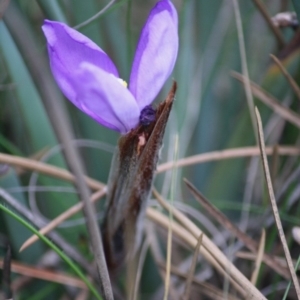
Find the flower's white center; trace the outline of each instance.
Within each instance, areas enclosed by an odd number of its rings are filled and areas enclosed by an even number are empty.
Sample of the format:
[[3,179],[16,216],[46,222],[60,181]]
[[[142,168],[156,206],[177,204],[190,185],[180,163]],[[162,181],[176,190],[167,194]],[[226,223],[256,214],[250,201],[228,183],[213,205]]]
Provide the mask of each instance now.
[[127,82],[120,78],[117,78],[117,79],[123,86],[127,88],[127,84],[128,86]]

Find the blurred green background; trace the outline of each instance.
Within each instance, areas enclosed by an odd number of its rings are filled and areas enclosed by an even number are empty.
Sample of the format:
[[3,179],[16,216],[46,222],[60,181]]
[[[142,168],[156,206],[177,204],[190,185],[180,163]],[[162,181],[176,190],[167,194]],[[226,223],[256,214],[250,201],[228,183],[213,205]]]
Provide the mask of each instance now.
[[[175,104],[168,126],[160,162],[173,160],[175,135],[179,137],[178,158],[211,151],[256,144],[243,85],[231,76],[231,70],[242,72],[239,44],[233,1],[215,0],[173,0],[179,15],[180,45],[178,59],[173,74],[157,98],[157,104],[164,99],[173,79],[177,81],[178,87]],[[58,144],[42,100],[23,55],[19,50],[6,23],[0,19],[0,152],[28,157],[45,152],[45,161],[65,168],[64,160],[59,149],[48,151]],[[299,82],[299,43],[291,50],[278,46],[275,36],[252,0],[240,0],[239,4],[250,79],[259,84],[280,101],[298,111],[299,103],[287,82],[269,58],[270,53],[283,58],[284,65]],[[151,0],[118,0],[97,19],[79,30],[93,40],[112,58],[124,80],[128,81],[135,48],[140,32],[150,10],[157,1]],[[186,177],[195,184],[202,193],[236,220],[242,215],[245,195],[254,161],[248,158],[203,164],[181,169],[176,177],[179,183],[176,187],[177,201],[187,201],[192,198],[183,187],[182,178]],[[44,19],[57,20],[75,26],[89,19],[104,7],[109,1],[99,0],[11,0],[9,4],[17,8],[15,18],[22,16],[23,26],[28,26],[35,43],[30,46],[36,48],[47,60],[46,43],[41,28]],[[36,205],[35,209],[47,217],[52,218],[78,200],[71,185],[41,175],[37,176],[26,172],[19,174],[11,169],[1,174],[0,185],[25,205]],[[67,109],[80,150],[88,175],[103,182],[107,181],[112,153],[118,139],[118,134],[99,125],[65,100],[64,104]],[[37,262],[45,250],[41,243],[19,255],[18,248],[30,233],[10,218],[0,213],[0,232],[9,238],[13,246],[13,257],[27,263]],[[256,100],[267,129],[266,140],[271,145],[279,143],[293,145],[299,141],[299,132],[293,125],[282,123],[271,110]],[[280,189],[298,167],[298,159],[286,158],[280,160],[277,173],[276,190]],[[251,199],[253,207],[260,206],[266,198],[263,188],[262,174],[257,167],[254,172],[257,185],[253,186]],[[84,225],[70,223],[68,227],[59,229],[63,236],[72,243],[77,243],[86,234]],[[283,10],[294,10],[292,1],[266,0],[264,2],[270,17]],[[166,197],[170,191],[170,177],[168,173],[157,176],[156,184]],[[281,31],[287,46],[297,33],[290,27]],[[287,203],[297,184],[293,180],[288,191],[281,196],[282,203]],[[286,204],[282,213],[287,215],[292,207]],[[261,215],[265,208],[260,207],[253,216]],[[60,293],[60,289],[55,285],[50,291]]]

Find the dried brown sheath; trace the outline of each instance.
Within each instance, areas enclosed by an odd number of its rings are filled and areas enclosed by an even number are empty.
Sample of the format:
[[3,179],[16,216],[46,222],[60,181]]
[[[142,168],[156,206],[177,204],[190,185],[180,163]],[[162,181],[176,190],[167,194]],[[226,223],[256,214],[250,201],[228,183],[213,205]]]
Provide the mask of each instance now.
[[141,125],[134,129],[126,135],[120,138],[117,152],[114,158],[114,162],[111,168],[113,174],[110,175],[108,186],[107,201],[108,205],[102,228],[103,241],[105,254],[109,270],[112,271],[123,264],[127,257],[134,254],[135,250],[141,239],[142,231],[142,225],[145,214],[146,205],[150,192],[152,184],[165,129],[173,102],[176,89],[175,81],[165,101],[160,104],[156,112],[156,121],[148,126]]

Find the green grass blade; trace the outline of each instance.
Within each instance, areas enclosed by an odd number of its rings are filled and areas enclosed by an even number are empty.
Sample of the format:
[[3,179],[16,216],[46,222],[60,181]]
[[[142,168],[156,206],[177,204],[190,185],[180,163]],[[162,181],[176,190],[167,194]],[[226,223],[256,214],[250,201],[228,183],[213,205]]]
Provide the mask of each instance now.
[[82,272],[77,265],[75,265],[69,257],[65,255],[63,251],[62,251],[46,237],[43,235],[30,224],[13,212],[2,204],[0,204],[0,209],[2,210],[18,221],[26,227],[35,234],[47,245],[60,256],[61,259],[77,274],[79,278],[83,280],[91,292],[96,298],[101,300],[102,298],[99,294],[96,289],[93,285],[86,277]]

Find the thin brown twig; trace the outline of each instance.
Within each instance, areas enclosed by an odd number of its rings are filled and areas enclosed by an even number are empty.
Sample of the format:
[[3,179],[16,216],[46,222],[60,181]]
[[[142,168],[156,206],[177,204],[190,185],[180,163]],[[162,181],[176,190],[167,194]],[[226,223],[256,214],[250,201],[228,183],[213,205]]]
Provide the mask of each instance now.
[[244,87],[248,106],[248,110],[249,110],[252,127],[255,138],[256,144],[258,144],[258,140],[257,135],[255,128],[255,118],[254,103],[253,96],[251,91],[249,75],[247,61],[245,42],[244,37],[241,17],[240,12],[239,5],[237,0],[232,0],[234,9],[236,23],[238,35],[239,50],[241,58],[242,73],[243,73],[245,79],[244,83]]
[[168,299],[170,283],[171,279],[171,270],[170,272],[171,266],[172,246],[172,238],[173,232],[172,232],[173,212],[173,206],[171,206],[171,208],[169,211],[169,220],[168,229],[167,242],[166,261],[166,268],[165,279],[164,286],[165,284],[164,298],[162,299],[166,300]]
[[275,55],[271,54],[270,55],[270,56],[274,61],[280,69],[281,71],[288,81],[291,87],[294,91],[299,101],[300,101],[300,88],[296,82],[293,78],[288,72],[284,66],[283,66],[281,62]]
[[[229,279],[235,288],[243,295],[247,293],[254,299],[266,299],[248,280],[228,259],[220,249],[204,234],[202,243],[203,247],[200,248],[200,251],[207,261],[209,261],[224,277]],[[194,248],[196,246],[198,238],[202,232],[194,223],[183,214],[175,208],[173,208],[173,215],[183,226],[178,227],[179,225],[174,222],[172,223],[173,231],[187,242]],[[151,208],[147,208],[147,217],[167,228],[167,218],[157,211]],[[157,200],[165,209],[170,210],[170,206],[160,195],[157,191],[153,189],[153,193]],[[230,274],[226,271],[230,268]]]
[[285,41],[281,32],[278,27],[277,27],[274,25],[264,4],[261,0],[253,0],[253,1],[259,10],[266,21],[269,27],[274,34],[277,40],[278,44],[281,48],[285,46]]
[[[254,261],[256,257],[256,254],[249,252],[241,251],[237,251],[235,255],[236,257],[252,261]],[[287,266],[286,259],[284,257],[276,256],[272,256],[272,258],[278,262],[278,263],[282,265],[282,267],[287,268]],[[293,260],[293,264],[296,265],[297,261],[295,260]],[[297,270],[300,270],[300,266],[299,266]]]
[[190,296],[191,285],[192,285],[194,275],[198,257],[200,248],[202,243],[203,234],[201,234],[198,239],[196,247],[194,253],[191,265],[188,273],[185,287],[184,292],[182,298],[184,300],[188,300]]
[[[153,224],[149,222],[146,227],[146,237],[149,241],[150,249],[152,255],[155,261],[158,266],[161,262],[163,265],[163,267],[165,270],[166,262],[162,253],[158,240],[158,236],[155,231],[154,224]],[[171,280],[169,288],[170,299],[177,299],[178,292]],[[159,273],[162,280],[163,282],[165,279],[165,275],[163,271],[159,269]]]
[[273,185],[274,185],[276,176],[278,171],[279,161],[278,149],[278,145],[274,145],[273,149],[273,153],[271,157],[271,177]]
[[283,229],[276,201],[272,185],[269,169],[266,153],[265,154],[264,137],[262,123],[260,115],[258,109],[256,108],[257,125],[258,129],[259,139],[259,143],[261,151],[261,157],[264,171],[265,179],[267,184],[269,197],[273,213],[276,224],[283,248],[288,267],[293,281],[298,299],[300,299],[300,288],[297,276],[295,272],[291,256],[288,248],[287,243]]
[[[241,241],[245,244],[246,247],[256,254],[258,250],[259,246],[258,246],[257,242],[252,239],[243,232],[233,223],[219,210],[194,187],[186,178],[184,181],[191,192],[195,198],[202,206],[210,216],[211,216],[225,228],[229,231]],[[288,271],[276,262],[270,255],[264,254],[263,260],[267,265],[285,278],[289,279],[289,275]]]
[[[45,235],[47,234],[58,226],[63,222],[69,218],[83,209],[83,202],[79,202],[65,211],[57,217],[55,218],[45,226],[38,231],[42,234]],[[36,235],[32,235],[31,237],[26,240],[20,248],[19,252],[21,252],[38,240],[40,238]],[[106,193],[106,188],[104,188],[94,193],[91,197],[91,202],[93,203],[102,198]]]
[[146,255],[149,248],[149,241],[146,239],[145,239],[141,248],[141,250],[139,254],[139,258],[138,262],[137,271],[135,275],[135,280],[133,292],[133,296],[131,298],[132,300],[136,300],[138,296],[138,289],[142,273],[143,268],[145,261]]
[[[279,101],[264,90],[258,85],[252,82],[251,83],[251,88],[254,95],[260,100],[267,105],[283,118],[293,124],[299,128],[300,128],[300,115],[296,113],[290,109],[282,105]],[[234,72],[232,72],[233,77],[237,79],[243,83],[246,79],[241,74]]]
[[[201,247],[200,250],[201,253],[208,262],[221,274],[226,278],[230,277],[231,282],[236,290],[242,295],[245,296],[246,294],[245,289],[240,286],[234,279],[229,276],[233,275],[225,271],[221,265],[217,262],[214,256],[211,252],[209,247]],[[194,234],[173,220],[172,225],[172,230],[174,234],[178,236],[193,249],[195,248],[197,243],[197,239]],[[146,212],[148,219],[160,225],[165,228],[168,228],[169,224],[169,219],[164,215],[153,208],[149,207]],[[196,231],[200,236],[201,232],[200,229]],[[229,261],[228,264],[232,264]]]
[[[21,167],[27,169],[35,171],[68,181],[75,183],[75,177],[68,171],[64,169],[48,164],[31,159],[21,157],[2,153],[0,153],[0,162],[15,166]],[[95,190],[103,189],[104,184],[89,177],[85,177],[87,183],[89,187]]]
[[[161,173],[173,168],[174,167],[183,167],[191,165],[213,161],[228,159],[258,156],[260,155],[259,147],[253,146],[245,147],[228,149],[219,151],[214,151],[206,153],[196,155],[184,158],[179,160],[175,162],[172,161],[159,165],[157,169],[157,173]],[[300,151],[299,147],[287,146],[278,146],[278,155],[300,155]],[[273,147],[269,146],[271,147],[266,147],[266,155],[273,155]]]
[[[237,148],[220,151],[215,151],[198,155],[193,156],[182,159],[175,162],[169,162],[158,166],[158,173],[166,171],[171,168],[176,167],[181,167],[190,165],[198,163],[203,163],[209,161],[243,157],[259,155],[260,153],[258,147],[245,147],[243,148]],[[73,181],[74,177],[71,173],[61,168],[44,163],[40,162],[30,159],[6,154],[0,153],[0,162],[40,172],[54,177],[63,179],[69,181]],[[283,155],[300,155],[300,150],[298,147],[278,146],[278,154]],[[103,184],[93,179],[87,177],[86,179],[88,184],[90,188],[96,189],[100,189],[105,187]],[[268,155],[272,155],[273,147],[267,147],[266,151]],[[76,209],[74,213],[78,212]],[[72,215],[70,213],[69,217]]]
[[[170,286],[171,265],[172,247],[172,232],[173,212],[173,204],[175,187],[176,183],[176,179],[177,175],[176,168],[174,168],[172,174],[172,178],[171,199],[171,205],[169,211],[169,223],[167,241],[167,249],[166,264],[165,285],[165,289],[164,300],[168,299],[169,290]],[[176,162],[178,158],[178,135],[176,135],[175,141],[174,154],[173,161]]]
[[[211,152],[200,154],[180,159],[175,162],[172,161],[159,165],[157,169],[157,173],[161,173],[173,168],[174,167],[182,167],[205,162],[246,157],[256,156],[260,155],[259,147],[253,146],[248,147],[243,147]],[[46,163],[40,162],[27,158],[6,154],[0,152],[0,162],[38,172],[68,181],[74,182],[74,176],[66,170]],[[300,151],[299,147],[289,146],[282,146],[278,146],[278,155],[300,155]],[[98,181],[89,177],[86,177],[86,182],[91,189],[97,190],[102,189],[105,185]],[[273,155],[273,147],[266,147],[266,155]]]
[[[195,278],[192,278],[192,282],[193,284],[198,286],[201,291],[201,294],[205,295],[212,299],[219,300],[224,300],[224,292],[220,290],[214,286],[208,283],[200,281]],[[171,269],[172,275],[175,275],[183,279],[187,279],[188,275],[180,271],[177,267],[171,265]],[[226,295],[229,296],[225,299],[230,300],[236,300],[241,299],[229,294]],[[164,262],[160,262],[158,261],[157,263],[160,268],[164,270],[165,270],[165,264]]]
[[[247,251],[238,251],[235,253],[235,257],[251,261],[255,261],[256,255],[256,253],[254,253]],[[278,259],[278,257],[276,258],[282,265],[286,265],[286,261],[282,258]]]
[[[58,283],[61,284],[67,285],[87,290],[88,289],[85,283],[81,280],[75,277],[55,271],[53,271],[45,269],[41,269],[40,267],[36,267],[22,264],[18,262],[13,261],[11,265],[12,269],[12,272],[26,276]],[[0,259],[0,268],[4,267],[3,266],[3,260]]]
[[255,260],[255,267],[251,277],[251,283],[252,281],[253,285],[256,285],[257,280],[259,272],[263,258],[264,254],[265,242],[266,238],[265,240],[266,233],[265,235],[265,229],[262,229],[262,233],[260,241],[258,250],[256,259]]

